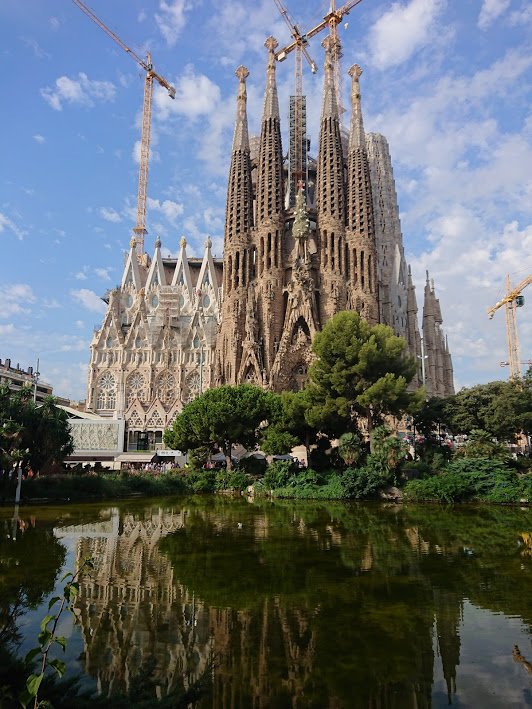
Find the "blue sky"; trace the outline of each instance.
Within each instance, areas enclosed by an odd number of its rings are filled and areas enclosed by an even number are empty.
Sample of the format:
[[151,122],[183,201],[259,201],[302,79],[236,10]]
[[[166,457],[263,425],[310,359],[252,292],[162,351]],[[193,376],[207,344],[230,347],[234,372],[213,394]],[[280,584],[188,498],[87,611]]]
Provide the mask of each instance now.
[[[489,322],[485,310],[502,296],[507,271],[515,283],[532,272],[532,178],[531,49],[532,7],[527,0],[365,0],[347,16],[348,26],[340,29],[344,46],[343,73],[356,61],[365,69],[361,81],[366,131],[381,131],[389,140],[396,180],[407,260],[411,262],[420,306],[426,268],[434,278],[453,355],[457,387],[508,376],[498,362],[507,358],[503,311]],[[143,75],[138,66],[69,0],[1,0],[0,5],[0,53],[3,84],[0,120],[0,355],[27,367],[40,358],[41,377],[52,384],[56,394],[83,399],[92,328],[100,323],[104,307],[98,296],[119,283],[135,217],[137,177],[136,149],[140,134]],[[147,251],[159,234],[167,252],[176,253],[181,235],[187,236],[191,253],[200,254],[206,235],[212,236],[216,255],[222,255],[225,186],[235,110],[235,68],[242,63],[249,67],[248,104],[251,132],[258,132],[265,78],[265,38],[271,33],[284,45],[290,38],[272,0],[90,0],[89,6],[139,54],[150,48],[156,69],[177,87],[177,101],[171,101],[163,90],[155,92],[149,186]],[[306,70],[304,79],[309,108],[309,133],[316,153],[324,55],[317,36],[308,49],[321,70],[314,77]],[[285,0],[292,15],[304,30],[317,23],[329,7],[323,0]],[[532,357],[532,286],[518,318],[522,360]],[[292,56],[277,68],[286,149],[287,101],[294,80]]]

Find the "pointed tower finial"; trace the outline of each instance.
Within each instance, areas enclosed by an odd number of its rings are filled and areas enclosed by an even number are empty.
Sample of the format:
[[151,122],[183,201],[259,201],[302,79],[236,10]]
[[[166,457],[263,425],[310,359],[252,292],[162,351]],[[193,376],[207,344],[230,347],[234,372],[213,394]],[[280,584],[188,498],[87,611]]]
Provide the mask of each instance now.
[[334,43],[332,37],[328,36],[321,42],[325,50],[324,75],[324,91],[322,111],[322,119],[329,117],[338,117],[338,99],[336,94],[336,90],[334,76],[334,68],[333,49]]
[[277,40],[271,36],[267,38],[264,44],[268,51],[267,78],[264,104],[263,119],[268,118],[279,118],[279,110],[278,97],[276,83],[276,61],[275,50],[278,45]]
[[210,237],[206,237],[208,238],[206,239],[204,245],[206,249],[210,250],[212,246],[212,241]]
[[350,131],[350,150],[356,147],[360,147],[365,146],[365,137],[361,105],[361,99],[359,79],[362,73],[362,69],[359,65],[355,64],[351,66],[348,72],[352,79],[351,92],[351,105],[352,111]]
[[237,114],[233,142],[233,152],[237,150],[249,150],[249,142],[247,118],[247,99],[246,80],[249,75],[249,71],[246,67],[241,65],[235,72],[239,82],[237,100]]
[[185,236],[183,235],[180,240],[179,244],[182,249],[186,248],[187,244],[187,242]]

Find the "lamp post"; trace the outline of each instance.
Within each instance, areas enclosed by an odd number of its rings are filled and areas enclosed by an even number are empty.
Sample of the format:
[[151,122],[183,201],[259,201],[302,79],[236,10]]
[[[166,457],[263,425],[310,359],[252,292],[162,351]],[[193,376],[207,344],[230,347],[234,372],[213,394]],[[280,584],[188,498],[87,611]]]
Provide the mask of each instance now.
[[421,354],[416,357],[421,360],[422,376],[422,384],[424,388],[426,385],[426,369],[425,360],[428,359],[428,355],[425,354],[424,343],[424,338],[420,336]]
[[33,401],[34,405],[36,403],[37,395],[37,385],[39,378],[40,374],[39,369],[39,363],[40,361],[38,357],[37,359],[37,363],[36,370],[33,375]]

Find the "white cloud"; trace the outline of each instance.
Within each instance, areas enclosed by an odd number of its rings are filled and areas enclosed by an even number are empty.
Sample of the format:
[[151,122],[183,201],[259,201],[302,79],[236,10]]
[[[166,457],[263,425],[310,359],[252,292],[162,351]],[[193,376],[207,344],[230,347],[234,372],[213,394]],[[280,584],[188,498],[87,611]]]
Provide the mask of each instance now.
[[510,4],[511,0],[483,0],[483,1],[478,20],[478,24],[479,28],[485,30],[502,14],[507,10]]
[[0,325],[0,336],[7,336],[13,334],[15,331],[15,327],[13,323],[11,323],[4,325]]
[[120,214],[113,208],[103,207],[99,209],[100,216],[107,221],[113,223],[117,223],[122,221]]
[[445,0],[410,0],[407,4],[394,2],[389,10],[382,15],[370,29],[368,43],[372,57],[372,63],[381,70],[400,64],[408,59],[420,48],[426,45],[434,35],[437,19],[446,5]]
[[74,277],[78,280],[87,280],[88,277],[84,271],[80,271],[76,273]]
[[111,280],[109,273],[110,271],[114,270],[113,268],[109,267],[105,268],[95,268],[94,270],[95,274],[101,278],[102,280],[109,281]]
[[0,234],[6,229],[11,230],[16,236],[19,240],[23,240],[28,233],[19,227],[10,219],[4,214],[0,212]]
[[96,101],[111,101],[114,99],[116,90],[114,84],[109,81],[102,81],[89,79],[85,73],[80,72],[77,79],[73,79],[66,76],[62,76],[56,79],[54,88],[47,87],[40,90],[41,95],[49,104],[54,110],[61,111],[64,103],[67,103],[92,107]]
[[163,120],[172,114],[183,115],[192,120],[202,115],[207,115],[213,113],[220,101],[221,92],[219,86],[203,74],[196,74],[193,66],[190,64],[185,67],[183,74],[175,81],[176,91],[176,100],[169,99],[166,90],[159,86],[155,94],[155,103],[158,110],[157,118]]
[[155,14],[156,23],[168,46],[174,46],[186,22],[185,12],[188,8],[188,3],[184,0],[175,0],[168,2],[161,0],[159,4],[160,14]]
[[96,293],[89,289],[84,288],[77,290],[71,290],[70,293],[73,298],[79,302],[82,306],[91,311],[103,314],[106,309],[106,305]]
[[57,31],[60,27],[62,23],[60,19],[54,16],[49,19],[49,24],[52,29],[52,30]]
[[36,303],[36,297],[30,285],[19,283],[17,284],[6,285],[0,287],[0,318],[8,318],[14,315],[27,314],[32,310],[28,306]]
[[81,320],[77,320],[76,319],[75,324],[78,329],[80,329],[84,328],[85,325],[83,321]]
[[182,204],[171,200],[163,200],[162,202],[156,199],[148,198],[147,201],[147,208],[151,211],[160,212],[171,224],[175,225],[177,217],[183,214],[184,208]]
[[37,143],[41,144],[45,142],[47,140],[40,134],[35,134],[34,136],[33,134],[33,138]]

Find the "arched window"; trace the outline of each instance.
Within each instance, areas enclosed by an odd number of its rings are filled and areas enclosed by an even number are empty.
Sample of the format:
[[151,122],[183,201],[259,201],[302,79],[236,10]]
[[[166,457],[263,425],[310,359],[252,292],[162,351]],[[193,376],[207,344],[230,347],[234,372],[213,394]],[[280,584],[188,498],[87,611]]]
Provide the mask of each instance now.
[[145,380],[142,374],[138,372],[134,372],[128,377],[126,387],[126,396],[128,405],[132,403],[135,399],[144,400],[145,396],[144,395]]
[[102,410],[113,410],[116,406],[116,381],[114,376],[111,372],[106,371],[99,378],[97,386],[97,409]]

